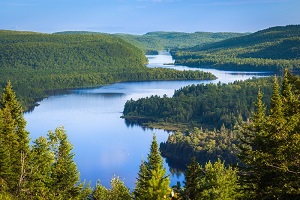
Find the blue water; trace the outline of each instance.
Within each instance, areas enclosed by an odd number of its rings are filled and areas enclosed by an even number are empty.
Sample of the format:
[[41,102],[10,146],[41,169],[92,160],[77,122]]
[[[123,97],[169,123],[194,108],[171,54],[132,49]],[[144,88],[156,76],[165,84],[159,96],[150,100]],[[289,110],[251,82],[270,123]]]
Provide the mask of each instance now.
[[[154,95],[161,95],[173,96],[174,90],[192,84],[207,83],[211,82],[216,83],[220,81],[226,83],[236,80],[244,80],[256,76],[263,76],[263,73],[255,72],[245,72],[223,71],[212,69],[200,69],[211,72],[220,79],[211,81],[168,81],[136,82],[118,83],[102,87],[90,89],[81,89],[71,90],[63,94],[52,96],[41,101],[39,106],[29,113],[25,113],[25,118],[27,121],[27,129],[30,133],[32,141],[40,136],[46,136],[49,130],[55,130],[56,127],[62,126],[66,129],[70,142],[74,145],[75,161],[80,172],[81,180],[91,181],[93,187],[99,179],[101,184],[109,188],[111,178],[117,176],[124,181],[126,186],[133,190],[137,175],[142,160],[146,160],[154,132],[159,143],[167,140],[169,133],[162,130],[151,130],[143,128],[139,126],[130,126],[126,125],[124,119],[120,118],[122,114],[124,104],[128,100]],[[164,65],[164,63],[169,63],[174,62],[168,52],[162,51],[159,55],[153,56],[148,56],[149,62],[148,67],[160,67],[175,68],[181,70],[200,70],[183,66]],[[165,163],[167,171],[171,178],[171,185],[175,185],[178,181],[182,182],[184,178],[183,174],[171,174],[168,165]]]

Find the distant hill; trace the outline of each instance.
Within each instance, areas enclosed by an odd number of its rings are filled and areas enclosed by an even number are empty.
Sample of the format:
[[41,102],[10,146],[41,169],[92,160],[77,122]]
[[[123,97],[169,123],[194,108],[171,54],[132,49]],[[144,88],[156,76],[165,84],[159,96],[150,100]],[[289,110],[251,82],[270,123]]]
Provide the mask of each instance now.
[[[160,31],[156,32],[151,32],[141,35],[125,34],[119,33],[121,34],[111,34],[119,37],[143,50],[147,54],[156,54],[159,50],[172,49],[182,48],[193,47],[197,45],[202,45],[219,41],[230,38],[241,36],[248,35],[248,33],[241,33],[221,32],[217,33],[207,32],[197,32],[193,33],[175,32],[167,32]],[[59,32],[54,34],[86,34],[90,35],[97,34],[104,34],[102,33],[82,31],[67,31],[65,32]]]
[[196,45],[202,45],[219,41],[226,39],[240,36],[247,35],[246,33],[239,33],[221,32],[219,33],[203,32],[187,33],[179,32],[150,32],[142,35],[118,34],[118,36],[131,43],[141,48],[147,52],[153,52],[166,49],[174,49],[181,48],[192,47]]
[[221,68],[244,69],[280,69],[285,68],[296,69],[300,68],[300,25],[290,25],[288,26],[284,26],[274,27],[259,31],[255,33],[244,36],[232,38],[210,44],[200,45],[190,48],[186,48],[181,50],[173,51],[172,54],[176,60],[176,64],[183,64],[197,66],[203,66],[208,65]]

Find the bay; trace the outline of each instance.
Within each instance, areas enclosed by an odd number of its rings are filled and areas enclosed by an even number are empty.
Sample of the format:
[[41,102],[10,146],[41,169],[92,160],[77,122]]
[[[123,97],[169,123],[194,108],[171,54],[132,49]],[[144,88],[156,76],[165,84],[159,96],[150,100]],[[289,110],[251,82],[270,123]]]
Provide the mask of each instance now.
[[[155,133],[159,143],[167,140],[169,133],[162,130],[157,130],[146,129],[137,125],[130,125],[126,124],[124,119],[120,118],[126,101],[132,99],[136,100],[139,98],[155,95],[163,95],[172,96],[175,90],[188,85],[201,83],[220,82],[225,83],[232,82],[236,80],[244,80],[254,76],[259,77],[267,75],[269,73],[255,72],[222,71],[213,69],[191,68],[184,66],[165,65],[174,62],[170,54],[166,51],[161,51],[158,55],[152,56],[147,56],[149,60],[148,67],[157,67],[174,68],[180,70],[201,70],[213,73],[219,78],[217,80],[209,81],[201,81],[197,80],[185,81],[154,81],[117,83],[102,87],[94,88],[69,90],[64,94],[54,95],[39,102],[40,105],[32,111],[24,114],[27,124],[27,129],[30,133],[31,140],[34,140],[41,136],[46,136],[48,131],[63,125],[67,133],[70,141],[74,146],[75,161],[80,172],[81,180],[91,181],[91,186],[95,186],[97,180],[100,180],[101,184],[108,188],[110,187],[110,181],[112,177],[117,176],[124,181],[126,186],[132,190],[135,186],[136,177],[142,160],[146,160],[148,155],[153,135]],[[183,174],[172,174],[166,162],[165,165],[167,172],[171,178],[171,185],[175,185],[177,181],[183,182],[184,178]]]

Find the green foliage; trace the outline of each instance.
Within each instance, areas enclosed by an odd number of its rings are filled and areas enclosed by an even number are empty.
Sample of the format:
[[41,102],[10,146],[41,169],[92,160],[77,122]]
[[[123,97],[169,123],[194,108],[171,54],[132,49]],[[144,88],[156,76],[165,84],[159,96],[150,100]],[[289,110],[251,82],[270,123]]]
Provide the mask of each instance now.
[[132,199],[131,195],[130,194],[130,190],[125,186],[123,181],[116,177],[113,177],[111,181],[111,188],[109,196],[110,196],[109,198],[113,200],[128,200]]
[[111,181],[111,189],[107,189],[99,183],[101,182],[99,180],[98,182],[94,191],[93,192],[93,196],[92,194],[94,200],[128,200],[132,199],[129,189],[125,186],[123,181],[121,181],[118,177],[114,177]]
[[140,119],[144,122],[152,121],[155,122],[178,123],[185,124],[190,127],[201,126],[212,129],[213,127],[220,128],[223,124],[228,128],[232,129],[236,122],[240,123],[250,117],[254,107],[253,102],[255,101],[258,88],[260,87],[265,94],[264,101],[269,101],[268,98],[272,92],[271,87],[272,83],[272,79],[252,79],[254,80],[240,81],[235,81],[234,83],[226,84],[203,84],[187,86],[178,90],[176,90],[172,98],[153,96],[139,99],[135,101],[131,100],[127,101],[124,107],[123,114],[128,121],[133,121],[136,119]]
[[208,162],[203,170],[203,174],[200,178],[199,183],[199,192],[197,195],[197,199],[201,199],[222,200],[228,200],[237,199],[242,195],[238,192],[239,188],[238,179],[237,175],[237,171],[231,168],[232,167],[226,168],[224,164],[219,160],[213,164],[210,162]]
[[57,128],[54,132],[50,131],[47,139],[42,137],[38,138],[31,147],[29,144],[29,133],[25,130],[26,122],[23,116],[23,112],[9,81],[5,88],[2,96],[0,112],[0,195],[1,199],[86,199],[91,192],[88,186],[84,186],[84,184],[79,184],[79,174],[73,159],[72,146],[69,142],[66,134],[63,128]]
[[227,165],[239,163],[238,162],[237,154],[238,152],[237,144],[238,146],[238,137],[237,133],[229,130],[223,127],[219,131],[215,130],[211,131],[194,128],[194,130],[186,133],[177,132],[170,134],[167,141],[160,144],[160,148],[162,155],[166,158],[168,163],[170,167],[180,166],[184,170],[186,169],[186,165],[190,163],[192,158],[196,159],[196,161],[203,165],[209,161],[216,162],[220,158],[225,161]]
[[185,185],[184,196],[189,199],[196,199],[196,197],[199,191],[197,186],[199,185],[200,179],[202,174],[201,173],[202,168],[196,160],[196,159],[197,158],[193,157],[185,172]]
[[237,170],[230,167],[226,168],[223,162],[219,158],[213,165],[210,161],[206,163],[204,168],[197,163],[193,158],[186,172],[185,183],[184,199],[196,199],[203,200],[201,199],[223,200],[228,200],[237,199],[242,196],[239,190],[240,187],[238,183],[238,179]]
[[155,134],[153,138],[150,149],[150,153],[148,155],[147,162],[143,161],[142,162],[138,176],[134,193],[135,199],[147,199],[151,200],[162,199],[167,199],[171,193],[169,176],[165,176],[166,170],[163,166],[163,160],[161,156],[158,147]]
[[192,47],[196,45],[202,45],[219,41],[226,39],[241,36],[248,34],[236,33],[228,33],[222,32],[218,33],[204,32],[186,33],[180,32],[150,32],[143,35],[118,34],[117,36],[138,47],[144,50],[146,53],[155,54],[157,51],[165,49],[172,49]]
[[1,101],[0,118],[0,139],[1,145],[0,158],[1,162],[0,167],[1,167],[0,174],[0,179],[4,186],[0,189],[6,191],[18,196],[23,192],[24,185],[27,180],[27,173],[26,173],[29,168],[28,163],[30,155],[29,142],[29,133],[25,130],[26,122],[23,116],[23,112],[21,107],[12,88],[12,86],[9,81],[3,92]]
[[300,150],[299,146],[300,142],[299,128],[300,120],[299,114],[300,108],[298,90],[293,90],[295,87],[295,77],[293,77],[286,71],[281,91],[276,77],[274,78],[273,93],[271,99],[271,106],[266,112],[261,101],[262,95],[259,91],[256,107],[257,108],[252,120],[243,127],[243,135],[241,138],[241,152],[239,156],[243,164],[241,167],[241,172],[244,188],[250,199],[297,199],[300,194],[299,181],[300,157]]
[[109,193],[108,189],[107,189],[99,183],[101,182],[99,181],[98,181],[94,190],[92,196],[94,200],[104,200],[108,199],[109,194],[107,193]]
[[75,162],[73,160],[74,154],[71,152],[73,148],[69,141],[68,142],[67,136],[65,131],[61,126],[54,131],[56,132],[49,131],[48,135],[50,142],[51,151],[53,152],[54,156],[54,161],[52,164],[51,184],[51,188],[54,193],[54,195],[60,198],[65,199],[73,197],[78,195],[77,187],[76,185],[79,181],[79,173],[76,166]]
[[299,46],[300,42],[300,25],[290,25],[283,27],[274,27],[259,31],[249,35],[232,38],[218,42],[194,47],[181,50],[172,51],[173,58],[176,59],[175,64],[194,66],[210,66],[223,69],[246,70],[275,70],[287,68],[292,69],[299,69],[300,63],[300,50]]

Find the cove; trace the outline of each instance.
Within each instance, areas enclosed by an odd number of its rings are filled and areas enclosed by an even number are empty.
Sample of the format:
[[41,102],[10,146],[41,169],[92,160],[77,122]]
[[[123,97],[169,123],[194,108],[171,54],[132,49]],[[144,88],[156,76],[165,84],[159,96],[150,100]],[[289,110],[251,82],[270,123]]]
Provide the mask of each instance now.
[[[153,133],[155,133],[157,138],[158,143],[166,141],[169,133],[162,130],[151,130],[135,125],[127,125],[121,117],[124,105],[127,100],[136,99],[153,95],[163,95],[172,96],[175,90],[187,85],[213,82],[214,83],[220,82],[225,83],[232,82],[236,80],[244,80],[254,76],[259,77],[267,75],[268,73],[256,72],[221,71],[213,69],[189,68],[185,66],[181,66],[165,65],[165,63],[174,63],[169,53],[165,51],[161,51],[159,55],[151,56],[147,56],[149,60],[148,67],[157,67],[174,68],[180,70],[201,70],[213,73],[219,78],[217,80],[209,81],[199,81],[195,80],[187,81],[155,81],[118,83],[98,88],[69,90],[64,94],[54,95],[39,102],[40,105],[31,112],[25,113],[24,116],[27,122],[27,129],[30,133],[31,140],[34,140],[40,136],[46,136],[49,130],[53,130],[57,127],[62,126],[66,129],[70,142],[74,145],[75,161],[80,172],[81,180],[91,181],[91,186],[94,187],[97,180],[100,180],[101,184],[108,188],[110,187],[110,181],[112,177],[117,176],[124,181],[125,185],[132,190],[135,186],[135,182],[139,169],[142,160],[146,160],[149,151]],[[175,185],[177,181],[183,182],[184,178],[183,174],[172,174],[166,162],[165,165],[167,172],[171,178],[171,185]]]

